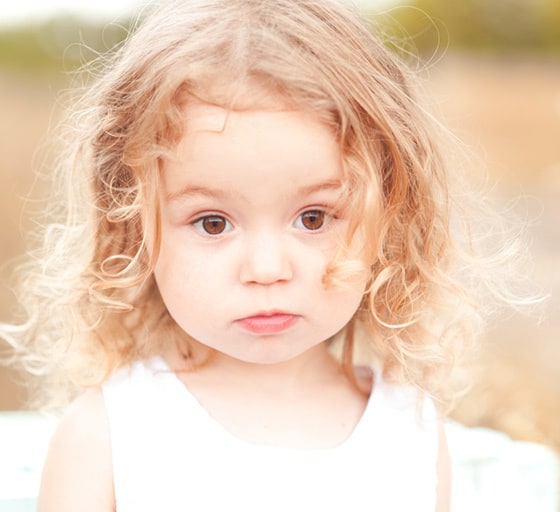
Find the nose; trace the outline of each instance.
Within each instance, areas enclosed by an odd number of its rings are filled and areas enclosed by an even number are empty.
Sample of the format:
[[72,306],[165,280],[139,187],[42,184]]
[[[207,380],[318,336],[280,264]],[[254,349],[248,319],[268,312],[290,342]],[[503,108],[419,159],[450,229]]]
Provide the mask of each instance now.
[[263,234],[261,233],[250,238],[246,243],[243,260],[240,271],[240,281],[246,284],[259,284],[268,285],[280,282],[289,281],[293,275],[293,271],[288,254],[285,240],[280,236],[276,236],[269,233]]

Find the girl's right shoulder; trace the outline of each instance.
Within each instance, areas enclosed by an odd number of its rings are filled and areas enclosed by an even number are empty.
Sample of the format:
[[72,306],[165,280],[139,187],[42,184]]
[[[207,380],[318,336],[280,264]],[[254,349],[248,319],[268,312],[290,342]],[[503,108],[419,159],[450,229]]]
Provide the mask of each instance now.
[[72,404],[60,421],[51,440],[43,472],[38,502],[38,512],[62,512],[79,510],[83,512],[113,512],[115,508],[113,486],[111,451],[109,429],[102,391],[98,389],[88,391]]

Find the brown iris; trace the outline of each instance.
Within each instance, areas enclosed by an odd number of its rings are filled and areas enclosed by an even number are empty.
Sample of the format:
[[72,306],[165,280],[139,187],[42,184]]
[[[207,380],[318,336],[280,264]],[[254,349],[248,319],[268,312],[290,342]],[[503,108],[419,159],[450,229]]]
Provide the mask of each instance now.
[[323,225],[325,220],[325,212],[320,210],[311,210],[304,212],[301,216],[301,222],[304,227],[309,230],[316,230],[320,229]]
[[217,235],[223,233],[227,226],[227,222],[225,218],[221,216],[208,216],[202,219],[202,227],[206,233],[213,235]]

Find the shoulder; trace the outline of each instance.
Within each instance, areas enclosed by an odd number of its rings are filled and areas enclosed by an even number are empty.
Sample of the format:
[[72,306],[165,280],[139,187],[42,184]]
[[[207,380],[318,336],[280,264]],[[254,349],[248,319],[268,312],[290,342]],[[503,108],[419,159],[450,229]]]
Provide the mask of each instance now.
[[102,390],[93,390],[85,393],[72,404],[60,421],[51,441],[43,472],[38,503],[38,512],[82,510],[83,511],[109,512],[114,510],[113,485],[109,428],[106,416]]

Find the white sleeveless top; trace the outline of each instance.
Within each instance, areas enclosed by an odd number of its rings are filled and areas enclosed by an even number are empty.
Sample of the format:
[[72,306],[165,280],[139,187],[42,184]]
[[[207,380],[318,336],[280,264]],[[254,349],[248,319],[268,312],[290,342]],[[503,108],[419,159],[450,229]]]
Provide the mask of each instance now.
[[222,512],[328,512],[332,511],[433,512],[435,508],[437,441],[437,423],[432,403],[427,401],[421,423],[416,410],[416,391],[384,383],[379,372],[375,372],[374,387],[363,416],[348,439],[336,448],[305,450],[256,445],[236,438],[208,414],[162,359],[156,358],[146,362],[140,362],[112,377],[103,389],[111,436],[116,512]]

